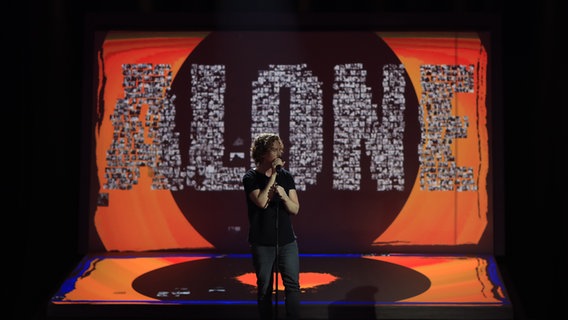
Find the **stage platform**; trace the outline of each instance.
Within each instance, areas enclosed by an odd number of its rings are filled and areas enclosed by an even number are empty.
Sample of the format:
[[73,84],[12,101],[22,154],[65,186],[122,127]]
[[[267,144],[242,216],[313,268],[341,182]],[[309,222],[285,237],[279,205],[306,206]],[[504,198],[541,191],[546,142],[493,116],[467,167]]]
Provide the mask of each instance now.
[[[493,256],[465,255],[367,254],[301,254],[300,261],[301,302],[303,319],[513,319],[513,308],[496,262]],[[49,301],[48,316],[53,318],[142,319],[257,319],[255,279],[249,254],[184,253],[180,252],[146,252],[142,253],[113,253],[87,255]],[[278,317],[284,319],[284,301],[282,280],[278,280]]]

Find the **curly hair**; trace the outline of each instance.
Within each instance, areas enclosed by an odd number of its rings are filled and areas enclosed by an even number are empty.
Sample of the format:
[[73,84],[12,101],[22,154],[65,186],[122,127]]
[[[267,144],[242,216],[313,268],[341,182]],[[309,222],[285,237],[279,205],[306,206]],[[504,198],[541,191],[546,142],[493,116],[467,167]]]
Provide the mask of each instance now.
[[256,137],[253,142],[250,149],[252,158],[257,165],[262,161],[263,157],[270,149],[275,141],[279,142],[283,151],[283,144],[278,134],[272,133],[262,133]]

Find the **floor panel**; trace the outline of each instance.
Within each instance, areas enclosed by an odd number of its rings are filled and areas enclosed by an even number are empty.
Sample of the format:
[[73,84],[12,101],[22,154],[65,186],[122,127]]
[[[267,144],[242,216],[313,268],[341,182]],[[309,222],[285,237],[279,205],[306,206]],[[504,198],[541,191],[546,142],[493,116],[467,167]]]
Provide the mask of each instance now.
[[[353,254],[349,255],[305,254],[300,257],[301,271],[300,275],[302,314],[307,319],[513,319],[512,306],[493,256],[451,255],[422,255],[400,254],[378,255]],[[226,254],[163,253],[87,255],[50,301],[49,314],[55,316],[77,316],[84,313],[110,318],[117,316],[141,317],[164,316],[194,319],[247,319],[256,317],[256,300],[255,281],[250,255],[242,254]],[[275,301],[279,306],[278,312],[283,315],[283,286],[280,278],[277,283],[278,295]]]

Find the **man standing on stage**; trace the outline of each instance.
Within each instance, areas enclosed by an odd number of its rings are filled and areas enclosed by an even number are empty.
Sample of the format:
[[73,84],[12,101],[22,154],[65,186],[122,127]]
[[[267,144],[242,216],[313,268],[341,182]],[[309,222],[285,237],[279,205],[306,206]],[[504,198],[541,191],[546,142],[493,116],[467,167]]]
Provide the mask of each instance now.
[[294,179],[290,172],[282,168],[285,162],[281,158],[284,149],[283,142],[277,134],[269,133],[263,133],[256,137],[251,146],[251,156],[256,166],[248,170],[243,177],[243,183],[247,202],[249,226],[248,240],[251,246],[252,258],[257,280],[257,297],[259,313],[262,320],[273,319],[272,301],[275,272],[280,271],[285,290],[286,319],[299,319],[300,296],[299,273],[299,251],[296,236],[293,229],[291,217],[297,215],[300,207]]

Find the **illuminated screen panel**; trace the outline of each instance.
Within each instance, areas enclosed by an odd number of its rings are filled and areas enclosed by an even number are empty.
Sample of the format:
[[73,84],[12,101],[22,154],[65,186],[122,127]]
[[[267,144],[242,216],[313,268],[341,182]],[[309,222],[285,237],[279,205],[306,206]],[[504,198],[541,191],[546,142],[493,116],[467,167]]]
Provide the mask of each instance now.
[[246,200],[241,180],[246,170],[253,165],[249,151],[252,138],[262,132],[277,132],[284,139],[286,168],[295,176],[301,207],[299,215],[292,219],[302,252],[426,252],[453,251],[493,252],[493,213],[491,209],[491,190],[488,117],[490,108],[488,34],[471,32],[292,31],[229,31],[171,32],[112,31],[97,34],[97,65],[93,124],[94,186],[91,194],[94,205],[88,217],[90,250],[125,251],[170,250],[212,250],[226,252],[248,252]]

